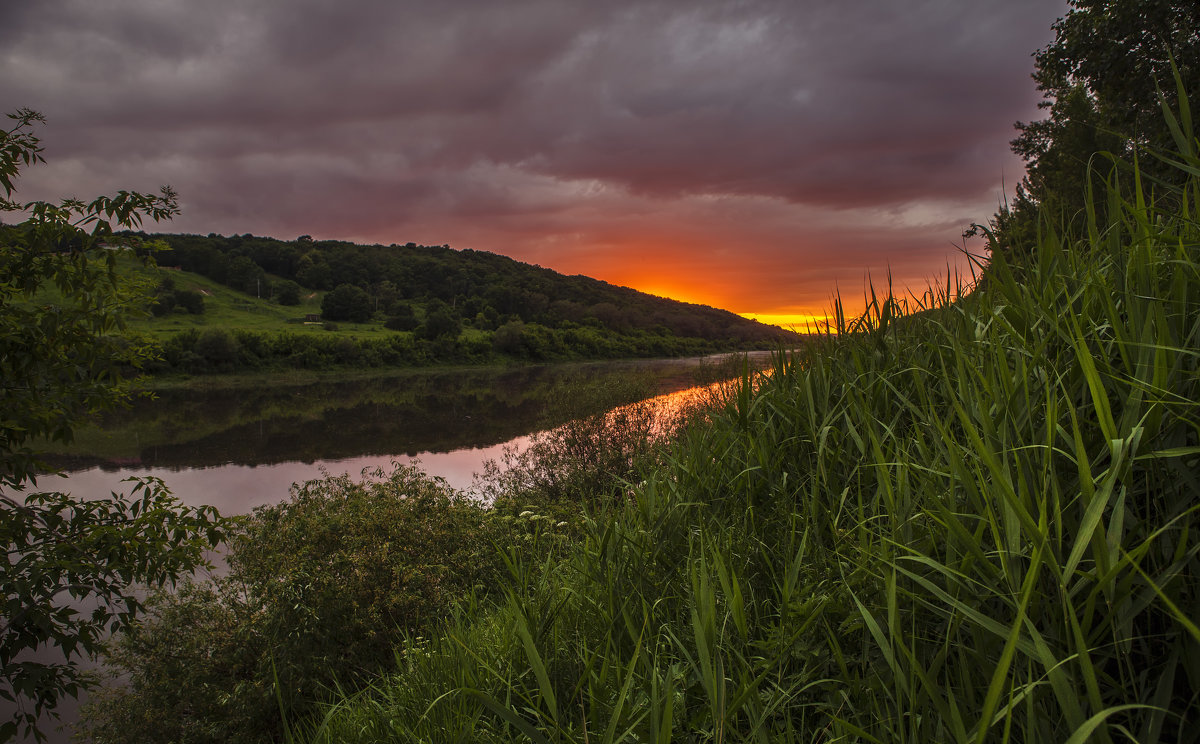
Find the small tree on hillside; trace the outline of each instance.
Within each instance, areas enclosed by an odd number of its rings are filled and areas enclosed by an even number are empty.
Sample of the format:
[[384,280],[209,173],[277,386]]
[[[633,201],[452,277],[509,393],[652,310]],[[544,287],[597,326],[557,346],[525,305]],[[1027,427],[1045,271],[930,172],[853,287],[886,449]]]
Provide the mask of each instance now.
[[356,286],[348,284],[341,284],[327,294],[322,301],[322,317],[327,320],[335,321],[364,322],[371,318],[372,312],[372,304],[369,296],[364,290]]
[[301,300],[301,288],[295,281],[289,280],[284,280],[277,285],[275,296],[276,300],[280,305],[291,306],[299,305]]
[[441,338],[456,338],[461,332],[461,322],[451,309],[443,303],[437,302],[431,304],[427,312],[424,323],[417,330],[417,335],[428,340],[433,340]]

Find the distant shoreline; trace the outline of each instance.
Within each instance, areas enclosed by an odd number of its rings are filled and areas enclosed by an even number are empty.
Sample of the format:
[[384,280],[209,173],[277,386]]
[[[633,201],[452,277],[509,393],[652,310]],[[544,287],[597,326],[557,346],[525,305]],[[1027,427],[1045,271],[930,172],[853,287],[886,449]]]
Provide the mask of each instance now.
[[697,361],[743,355],[771,355],[778,351],[759,349],[740,349],[699,355],[608,358],[544,361],[505,360],[474,364],[460,363],[420,365],[361,367],[334,366],[315,369],[265,369],[222,373],[186,374],[145,374],[130,381],[130,391],[134,395],[181,389],[232,389],[256,387],[266,384],[276,385],[299,386],[321,382],[389,378],[401,378],[440,373],[467,372],[503,372],[509,370],[541,367],[556,368],[575,366],[582,368],[593,366],[627,363],[633,365],[642,364]]

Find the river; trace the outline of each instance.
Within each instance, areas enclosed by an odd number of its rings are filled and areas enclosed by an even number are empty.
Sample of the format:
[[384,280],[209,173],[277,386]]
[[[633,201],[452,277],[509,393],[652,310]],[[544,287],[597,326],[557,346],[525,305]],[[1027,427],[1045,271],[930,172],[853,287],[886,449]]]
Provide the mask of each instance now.
[[[78,431],[72,445],[51,453],[50,461],[63,475],[39,477],[38,490],[65,490],[84,498],[129,489],[121,480],[135,476],[158,476],[186,505],[213,504],[224,514],[238,514],[286,498],[291,485],[330,473],[358,475],[362,470],[413,462],[459,490],[470,491],[486,460],[499,460],[506,448],[521,448],[530,435],[621,401],[613,396],[661,396],[679,393],[737,372],[727,356],[697,358],[535,366],[506,369],[466,369],[414,371],[349,380],[325,379],[300,383],[242,386],[215,384],[163,390]],[[749,358],[752,366],[763,366],[770,355],[756,352]]]

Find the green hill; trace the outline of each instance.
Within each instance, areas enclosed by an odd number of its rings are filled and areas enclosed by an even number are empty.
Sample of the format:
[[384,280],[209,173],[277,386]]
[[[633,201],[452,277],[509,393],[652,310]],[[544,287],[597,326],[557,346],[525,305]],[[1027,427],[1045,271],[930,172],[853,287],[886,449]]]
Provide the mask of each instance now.
[[412,244],[383,246],[303,239],[288,241],[253,236],[139,235],[164,247],[152,255],[157,267],[130,267],[157,288],[152,317],[136,323],[134,328],[160,342],[163,359],[150,371],[196,373],[268,369],[542,361],[694,355],[721,351],[777,348],[799,341],[799,335],[715,308],[653,296],[583,276],[567,276],[491,253]]

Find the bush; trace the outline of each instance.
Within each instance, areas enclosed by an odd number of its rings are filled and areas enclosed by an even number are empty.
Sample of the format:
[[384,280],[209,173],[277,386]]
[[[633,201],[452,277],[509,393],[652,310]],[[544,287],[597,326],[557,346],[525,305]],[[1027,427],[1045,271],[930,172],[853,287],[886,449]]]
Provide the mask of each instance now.
[[438,307],[430,310],[427,315],[424,323],[417,329],[417,333],[420,337],[431,341],[441,339],[454,339],[461,333],[461,323],[449,308],[443,307]]
[[205,329],[197,337],[192,350],[213,369],[219,371],[232,371],[238,362],[239,346],[234,337],[225,329]]
[[185,310],[188,314],[199,315],[204,313],[204,297],[201,292],[193,290],[178,290],[174,292],[174,306]]
[[295,281],[289,280],[284,280],[276,285],[275,294],[276,301],[281,305],[288,306],[292,306],[299,305],[301,301],[301,288]]
[[359,287],[348,284],[341,284],[326,294],[322,301],[322,317],[327,320],[334,321],[343,321],[360,323],[369,320],[372,314],[371,300],[365,291]]
[[172,594],[156,594],[149,619],[114,642],[109,665],[128,683],[114,685],[84,711],[84,728],[95,741],[264,742],[282,739],[277,689],[290,715],[301,716],[337,685],[354,690],[394,661],[392,649],[406,635],[440,623],[455,603],[473,593],[484,595],[495,587],[504,564],[495,547],[508,523],[490,518],[486,508],[412,467],[398,465],[390,473],[377,470],[356,481],[347,476],[328,476],[293,487],[289,502],[256,509],[229,544],[229,574]]
[[392,314],[385,320],[385,328],[396,331],[411,331],[418,327],[419,323],[410,304],[405,303],[397,303],[392,309]]
[[498,352],[512,356],[520,357],[525,354],[523,339],[524,323],[520,321],[510,321],[494,331],[492,338],[493,348]]

